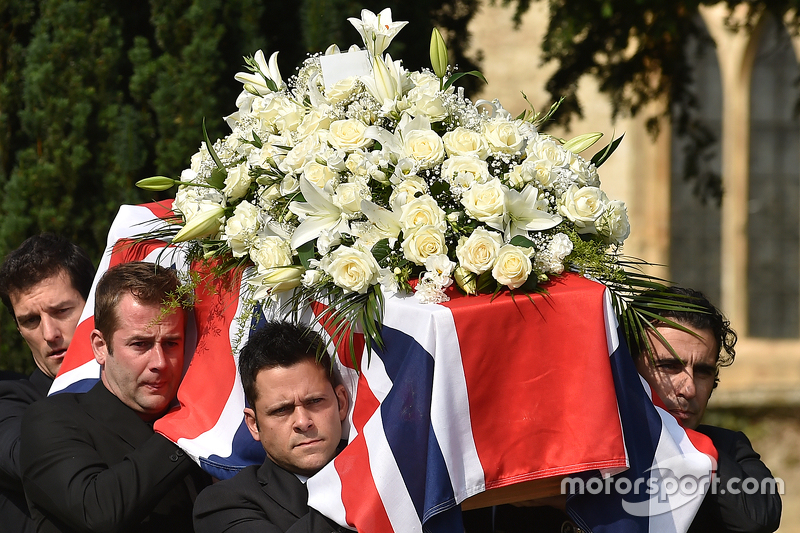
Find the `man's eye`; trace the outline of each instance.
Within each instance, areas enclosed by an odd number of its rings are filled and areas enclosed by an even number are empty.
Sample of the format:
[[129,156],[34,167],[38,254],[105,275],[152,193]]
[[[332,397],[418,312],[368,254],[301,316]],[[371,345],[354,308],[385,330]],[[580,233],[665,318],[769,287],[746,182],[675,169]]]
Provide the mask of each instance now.
[[36,318],[28,318],[23,320],[19,322],[20,326],[21,326],[27,329],[32,329],[36,327],[39,323],[39,321],[38,317]]
[[65,307],[67,308],[62,308],[57,310],[57,314],[61,315],[65,315],[69,313],[73,309],[70,307]]

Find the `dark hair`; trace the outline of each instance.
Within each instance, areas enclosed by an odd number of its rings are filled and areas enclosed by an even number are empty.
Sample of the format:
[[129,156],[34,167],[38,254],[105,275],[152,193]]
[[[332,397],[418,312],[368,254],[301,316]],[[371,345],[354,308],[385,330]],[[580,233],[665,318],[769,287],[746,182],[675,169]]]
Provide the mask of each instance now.
[[58,275],[62,272],[67,274],[74,289],[80,293],[85,301],[88,297],[95,273],[94,266],[85,251],[77,245],[62,237],[49,233],[44,233],[28,238],[15,250],[7,254],[0,269],[0,298],[16,321],[16,316],[10,300],[10,294],[27,290],[45,279]]
[[129,262],[117,265],[108,269],[103,275],[98,283],[95,294],[94,322],[95,328],[101,332],[106,341],[110,343],[113,334],[118,328],[118,317],[116,311],[117,306],[124,295],[130,294],[141,303],[152,305],[162,305],[167,308],[173,305],[171,299],[181,307],[184,307],[186,296],[179,294],[180,282],[175,271],[153,263],[145,262]]
[[[254,406],[257,398],[256,377],[261,370],[279,367],[289,367],[308,359],[315,360],[325,369],[332,370],[330,357],[325,349],[325,343],[317,333],[306,326],[300,326],[284,321],[270,321],[252,333],[239,355],[239,371],[244,391],[250,406]],[[329,370],[329,379],[334,388],[337,384],[335,374]]]
[[[690,304],[701,308],[696,311],[681,311],[658,309],[653,310],[664,318],[686,325],[698,330],[710,330],[717,345],[717,380],[720,366],[730,366],[735,360],[735,345],[737,341],[737,336],[734,330],[730,327],[730,323],[724,316],[705,296],[702,292],[687,288],[673,286],[661,291],[663,298],[679,304]],[[648,350],[643,339],[632,346],[632,355],[636,359]],[[650,321],[655,327],[664,323],[654,319]]]

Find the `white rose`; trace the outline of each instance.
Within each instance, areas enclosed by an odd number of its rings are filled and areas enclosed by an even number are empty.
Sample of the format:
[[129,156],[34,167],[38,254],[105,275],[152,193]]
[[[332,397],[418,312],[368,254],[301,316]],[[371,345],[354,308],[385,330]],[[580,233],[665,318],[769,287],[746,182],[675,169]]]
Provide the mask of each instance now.
[[279,165],[279,169],[286,174],[292,174],[298,172],[304,167],[307,162],[315,160],[315,156],[319,151],[319,142],[316,136],[312,135],[307,137],[301,142],[295,146],[288,152]]
[[526,140],[522,133],[515,123],[505,119],[499,118],[494,118],[483,124],[482,132],[487,144],[492,151],[515,155],[521,153],[525,146]]
[[462,127],[458,127],[453,130],[444,134],[443,139],[444,146],[448,154],[452,156],[473,156],[484,160],[488,155],[488,148],[484,139],[481,134],[473,130]]
[[569,219],[576,227],[577,233],[597,233],[596,221],[603,213],[609,200],[601,189],[594,187],[586,187],[580,188],[573,184],[558,201],[558,213]]
[[258,208],[246,201],[243,201],[235,208],[233,216],[226,220],[223,238],[231,249],[233,256],[237,258],[245,256],[248,252],[252,240],[259,228],[259,213]]
[[547,187],[551,186],[558,176],[557,167],[550,160],[542,158],[543,159],[530,160],[526,160],[526,163],[529,164],[533,175],[536,181],[543,186]]
[[334,104],[348,100],[355,92],[358,88],[362,87],[355,75],[339,80],[325,90],[325,97],[329,103]]
[[424,115],[429,118],[431,122],[436,122],[444,119],[447,113],[439,92],[439,80],[435,76],[423,73],[413,73],[412,79],[417,85],[409,91],[406,97],[410,104],[409,111],[412,116]]
[[476,183],[484,183],[491,179],[487,162],[474,156],[452,156],[445,160],[441,168],[441,175],[445,179],[453,186],[458,186],[467,188]]
[[403,148],[406,156],[412,158],[418,163],[420,168],[425,169],[431,168],[442,162],[445,156],[444,147],[442,140],[437,133],[432,130],[413,130],[405,136]]
[[328,128],[331,122],[329,117],[316,110],[313,110],[307,114],[297,128],[297,133],[300,139],[303,139],[312,134]]
[[250,256],[257,267],[259,274],[263,274],[276,267],[288,266],[292,264],[292,251],[288,241],[276,236],[266,236],[257,239],[250,251]]
[[370,189],[358,181],[354,183],[345,183],[339,184],[332,198],[332,202],[337,206],[341,208],[344,212],[352,214],[359,213],[361,209],[361,200],[371,200]]
[[[290,123],[299,123],[305,110],[283,95],[278,93],[273,93],[263,98],[256,98],[253,103],[253,114],[270,127],[276,127],[282,131],[286,131],[285,126]],[[277,125],[280,121],[281,126]]]
[[518,288],[526,282],[532,270],[532,265],[529,256],[531,249],[518,247],[510,244],[506,244],[500,248],[496,262],[492,270],[492,277],[501,284],[512,289]]
[[210,208],[225,207],[226,203],[225,198],[221,192],[215,189],[204,187],[198,187],[180,186],[177,191],[175,200],[173,204],[174,209],[178,210],[187,220],[199,212]]
[[405,258],[410,261],[418,265],[424,265],[427,258],[431,255],[445,254],[447,251],[444,232],[439,228],[435,226],[423,226],[406,236],[405,240],[401,243]]
[[501,182],[496,178],[484,184],[475,184],[464,193],[461,200],[466,212],[472,217],[493,227],[502,227],[502,220],[504,212],[505,194]]
[[538,135],[528,150],[529,155],[536,160],[542,159],[550,162],[553,167],[562,167],[568,165],[570,154],[562,146],[562,145],[550,137],[542,135]]
[[499,233],[486,230],[485,228],[480,227],[475,229],[469,237],[461,237],[456,248],[456,253],[460,266],[476,274],[480,274],[492,268],[497,258],[497,255],[502,245],[502,239]]
[[330,169],[330,168],[315,161],[309,161],[303,168],[303,175],[312,183],[321,189],[325,188],[325,185],[336,178],[337,174]]
[[191,162],[190,167],[193,172],[199,173],[203,162],[207,159],[210,159],[210,155],[205,148],[205,143],[203,143],[203,147],[191,157]]
[[373,141],[365,136],[367,127],[363,122],[353,119],[346,119],[344,120],[338,120],[331,123],[329,129],[330,134],[329,139],[329,143],[336,148],[347,151],[352,151],[357,149],[367,147]]
[[227,198],[232,199],[242,198],[247,192],[252,182],[252,179],[249,173],[249,166],[246,162],[231,168],[227,169],[227,174],[225,179],[223,191]]
[[334,283],[347,291],[364,294],[370,286],[378,282],[379,265],[370,252],[345,246],[341,246],[330,254],[322,258],[319,266],[332,277]]
[[435,226],[443,228],[445,213],[430,195],[423,195],[413,199],[401,206],[400,221],[402,228],[405,232],[428,225]]
[[606,239],[611,244],[622,244],[630,233],[630,226],[627,214],[627,209],[624,202],[616,200],[609,203],[605,211],[598,221],[598,230]]
[[419,193],[423,194],[427,194],[429,190],[426,182],[420,176],[412,175],[402,181],[395,186],[393,191],[390,196],[390,204],[393,205],[399,204],[401,206],[414,197]]

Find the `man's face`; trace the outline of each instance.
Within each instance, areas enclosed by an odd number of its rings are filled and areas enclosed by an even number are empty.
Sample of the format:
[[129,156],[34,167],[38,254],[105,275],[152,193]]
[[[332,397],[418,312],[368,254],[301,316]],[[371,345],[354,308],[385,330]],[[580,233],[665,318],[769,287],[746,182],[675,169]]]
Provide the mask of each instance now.
[[313,475],[334,458],[342,433],[342,424],[347,412],[347,398],[345,388],[341,385],[333,387],[328,379],[327,370],[310,358],[289,367],[277,367],[261,370],[256,376],[256,388],[258,395],[254,408],[245,408],[245,420],[254,439],[261,442],[269,458],[278,465],[288,471],[307,476]]
[[51,378],[55,377],[62,363],[64,355],[70,343],[84,307],[85,301],[81,294],[73,287],[69,275],[62,270],[59,274],[46,278],[24,291],[11,292],[9,296],[17,323],[17,328],[29,347],[38,368]]
[[160,306],[141,303],[130,294],[125,294],[116,309],[118,328],[113,334],[109,342],[97,329],[92,332],[92,345],[96,360],[103,366],[101,378],[106,387],[126,405],[135,411],[143,420],[152,420],[163,414],[176,395],[182,376],[184,349],[184,334],[185,312],[179,308],[164,316]]
[[637,369],[683,427],[694,430],[700,423],[714,386],[718,348],[712,332],[708,330],[697,330],[685,324],[681,324],[699,335],[699,338],[678,329],[665,326],[656,327],[684,363],[674,357],[665,344],[652,333],[648,334],[653,350],[653,361],[647,352],[640,355],[636,361]]

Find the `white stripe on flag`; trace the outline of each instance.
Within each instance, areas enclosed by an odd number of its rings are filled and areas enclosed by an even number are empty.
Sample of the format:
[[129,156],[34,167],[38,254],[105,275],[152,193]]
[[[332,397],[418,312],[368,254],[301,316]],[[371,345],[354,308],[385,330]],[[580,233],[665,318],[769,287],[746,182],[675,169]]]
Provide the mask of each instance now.
[[370,467],[374,481],[387,515],[394,531],[408,533],[422,532],[422,525],[419,519],[413,502],[407,490],[401,490],[405,483],[394,458],[393,452],[386,439],[383,427],[383,422],[380,409],[378,409],[370,420],[365,424],[363,432],[368,452]]

